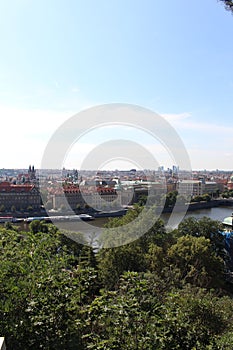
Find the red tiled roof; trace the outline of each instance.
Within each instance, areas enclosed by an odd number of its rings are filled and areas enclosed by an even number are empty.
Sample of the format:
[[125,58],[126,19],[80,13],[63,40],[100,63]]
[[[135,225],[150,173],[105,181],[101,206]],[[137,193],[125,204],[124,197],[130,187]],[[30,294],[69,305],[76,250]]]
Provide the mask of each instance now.
[[80,193],[87,194],[93,194],[97,192],[98,193],[102,195],[111,194],[116,194],[116,190],[112,188],[97,187],[93,186],[89,187],[82,187],[81,190],[78,186],[72,185],[65,185],[62,189],[61,187],[57,188],[50,188],[49,191],[50,194],[58,195],[67,194],[76,194]]
[[9,182],[5,181],[0,183],[0,192],[29,192],[36,186],[31,184],[18,185],[12,184]]

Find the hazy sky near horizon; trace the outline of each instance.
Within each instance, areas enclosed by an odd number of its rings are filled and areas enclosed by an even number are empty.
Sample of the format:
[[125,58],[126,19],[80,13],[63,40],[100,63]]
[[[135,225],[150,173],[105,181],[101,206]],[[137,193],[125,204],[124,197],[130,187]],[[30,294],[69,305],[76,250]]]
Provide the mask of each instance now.
[[[87,108],[102,104],[115,103],[135,104],[152,110],[164,117],[178,133],[188,152],[193,169],[233,169],[233,15],[226,11],[221,3],[216,0],[197,0],[193,1],[179,0],[119,0],[115,1],[103,0],[52,0],[48,1],[10,0],[0,0],[0,41],[1,45],[0,66],[1,159],[0,168],[25,168],[32,164],[39,169],[45,148],[50,138],[58,127],[73,115]],[[132,139],[151,151],[159,165],[172,166],[172,160],[164,154],[160,144],[149,135],[142,136],[136,128],[129,130],[123,127],[102,129],[97,127],[78,141],[64,162],[65,167],[79,169],[83,160],[89,152],[102,142],[116,138]],[[135,166],[135,162],[119,161],[114,160],[111,167],[125,168]]]

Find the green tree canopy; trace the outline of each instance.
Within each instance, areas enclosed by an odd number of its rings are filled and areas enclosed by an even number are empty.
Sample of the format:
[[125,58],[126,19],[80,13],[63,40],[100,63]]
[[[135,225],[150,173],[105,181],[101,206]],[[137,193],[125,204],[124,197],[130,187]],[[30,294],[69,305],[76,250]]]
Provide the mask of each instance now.
[[221,286],[220,281],[224,279],[224,263],[222,259],[213,251],[211,245],[210,240],[203,237],[183,236],[178,239],[177,243],[171,246],[168,250],[167,254],[168,258],[168,262],[170,266],[177,267],[180,271],[181,280],[185,281],[187,283],[191,283],[198,286],[207,288]]
[[[81,336],[76,326],[76,322],[83,304],[91,302],[98,288],[97,271],[86,263],[85,266],[77,263],[78,259],[69,250],[62,240],[64,235],[55,230],[44,232],[18,232],[14,230],[1,229],[0,236],[0,323],[1,332],[6,338],[7,349],[11,350],[40,349],[75,349],[80,347]],[[80,257],[82,250],[80,248]]]

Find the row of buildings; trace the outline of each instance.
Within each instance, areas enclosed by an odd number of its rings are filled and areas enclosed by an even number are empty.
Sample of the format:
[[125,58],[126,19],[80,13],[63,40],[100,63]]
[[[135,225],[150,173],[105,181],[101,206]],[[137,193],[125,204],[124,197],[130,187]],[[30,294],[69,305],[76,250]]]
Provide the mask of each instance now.
[[19,211],[23,212],[28,211],[38,211],[43,210],[43,205],[48,209],[72,209],[93,208],[97,210],[111,209],[115,210],[137,202],[143,196],[151,195],[157,197],[162,196],[171,191],[177,190],[180,196],[196,196],[206,194],[215,197],[226,189],[233,190],[233,176],[228,176],[228,178],[218,178],[214,179],[206,177],[201,177],[196,174],[194,179],[185,178],[181,179],[177,176],[171,177],[169,172],[167,178],[158,173],[148,179],[143,173],[138,174],[134,168],[128,173],[117,174],[115,172],[112,177],[108,174],[98,172],[95,176],[89,175],[84,178],[84,174],[79,178],[77,171],[70,172],[68,177],[64,175],[63,179],[55,178],[46,180],[43,189],[43,204],[41,199],[41,193],[39,189],[39,181],[34,166],[30,166],[27,171],[19,174],[11,179],[3,179],[0,183],[0,211]]
[[0,183],[0,212],[9,211],[13,212],[16,211],[39,211],[41,208],[41,198],[39,190],[36,186],[32,184],[28,184],[16,185],[6,181]]
[[184,196],[188,195],[195,196],[201,196],[204,194],[208,194],[212,196],[210,197],[215,197],[219,195],[220,193],[224,191],[225,187],[223,182],[210,181],[206,181],[202,179],[200,180],[190,180],[183,179],[185,180],[178,181],[177,184],[177,190],[180,195],[184,195]]
[[194,180],[186,179],[171,183],[163,181],[153,181],[139,180],[121,181],[118,179],[112,179],[107,185],[105,181],[103,185],[99,178],[98,181],[83,182],[79,185],[75,184],[68,184],[61,186],[49,187],[49,200],[53,209],[64,208],[68,209],[70,207],[73,209],[82,208],[86,206],[91,207],[97,210],[112,209],[120,208],[138,202],[142,196],[148,196],[149,193],[158,205],[160,198],[167,194],[166,193],[177,190],[179,195],[188,198],[208,194],[213,198],[217,197],[225,188],[224,183],[212,181]]

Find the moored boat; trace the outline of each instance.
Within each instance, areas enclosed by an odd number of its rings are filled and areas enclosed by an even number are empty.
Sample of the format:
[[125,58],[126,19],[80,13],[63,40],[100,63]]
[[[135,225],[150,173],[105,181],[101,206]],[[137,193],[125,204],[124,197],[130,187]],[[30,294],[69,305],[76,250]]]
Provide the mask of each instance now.
[[1,216],[0,219],[0,223],[10,222],[14,222],[13,221],[14,218],[11,216]]
[[25,219],[24,218],[24,222],[29,223],[36,220],[50,222],[69,221],[86,221],[95,220],[93,219],[95,218],[88,214],[82,214],[78,215],[71,215],[61,216],[63,215],[57,216],[53,216],[33,217],[29,217]]

